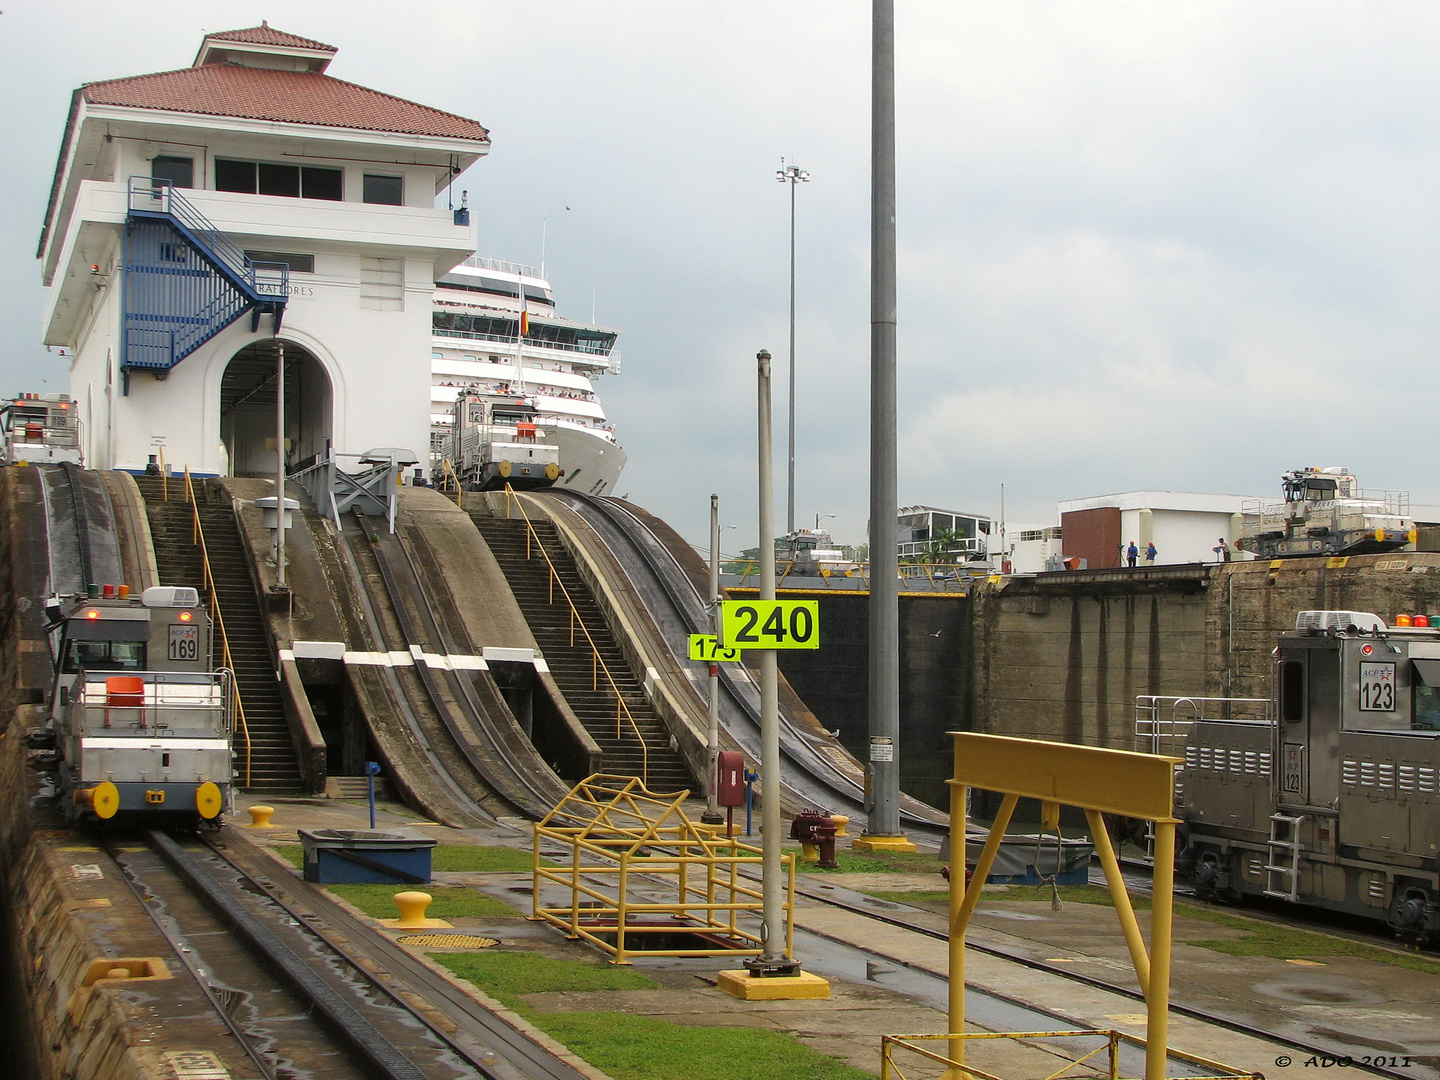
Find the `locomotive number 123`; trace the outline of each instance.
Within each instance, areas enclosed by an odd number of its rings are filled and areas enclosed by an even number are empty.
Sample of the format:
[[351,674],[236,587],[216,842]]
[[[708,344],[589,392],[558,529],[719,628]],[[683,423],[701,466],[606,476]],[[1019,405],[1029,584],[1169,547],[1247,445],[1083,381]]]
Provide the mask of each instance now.
[[1396,667],[1394,663],[1374,662],[1360,662],[1359,707],[1361,711],[1372,711],[1393,712],[1396,707]]

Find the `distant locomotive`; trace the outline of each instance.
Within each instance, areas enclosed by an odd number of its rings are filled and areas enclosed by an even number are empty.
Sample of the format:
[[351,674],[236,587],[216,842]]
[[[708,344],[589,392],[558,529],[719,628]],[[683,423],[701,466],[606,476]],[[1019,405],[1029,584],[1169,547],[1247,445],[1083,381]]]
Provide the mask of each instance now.
[[1272,711],[1264,720],[1200,719],[1178,725],[1177,815],[1186,823],[1191,871],[1197,892],[1206,897],[1266,896],[1388,921],[1399,936],[1417,945],[1440,943],[1440,877],[1437,873],[1440,813],[1440,630],[1428,625],[1388,626],[1374,614],[1338,611],[1307,611],[1299,614],[1295,632],[1282,636],[1275,651]]
[[81,430],[76,403],[66,394],[44,395],[24,393],[0,405],[0,453],[5,464],[31,463],[35,464],[68,462],[82,465]]
[[218,824],[232,797],[232,673],[212,669],[211,623],[193,587],[149,587],[140,598],[129,597],[126,587],[105,586],[105,596],[51,600],[47,606],[52,631],[59,630],[55,680],[49,703],[50,728],[34,743],[51,750],[57,777],[58,808],[66,818],[90,823],[144,817],[179,824]]
[[[465,390],[458,395],[441,455],[450,463],[462,487],[467,490],[488,490],[502,488],[508,484],[516,488],[537,488],[551,486],[561,475],[558,444],[545,439],[533,400],[521,396]],[[437,485],[443,485],[446,477],[436,476]]]
[[1415,523],[1409,517],[1408,493],[1393,491],[1367,492],[1359,490],[1357,478],[1345,468],[1309,468],[1286,472],[1282,478],[1284,502],[1251,502],[1244,506],[1242,534],[1236,546],[1263,559],[1318,555],[1376,554],[1395,550],[1416,541]]

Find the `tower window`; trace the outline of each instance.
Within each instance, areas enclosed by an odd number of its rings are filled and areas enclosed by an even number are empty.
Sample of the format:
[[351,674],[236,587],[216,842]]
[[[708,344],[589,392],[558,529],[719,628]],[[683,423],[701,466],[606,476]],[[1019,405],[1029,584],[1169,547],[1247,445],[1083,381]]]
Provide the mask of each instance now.
[[392,205],[403,205],[403,177],[365,174],[363,180],[363,199],[365,203]]
[[194,171],[193,158],[173,156],[158,155],[151,161],[151,178],[168,181],[174,188],[192,188]]
[[284,197],[296,197],[339,202],[342,198],[342,170],[333,168],[239,161],[230,159],[217,159],[215,164],[216,190]]

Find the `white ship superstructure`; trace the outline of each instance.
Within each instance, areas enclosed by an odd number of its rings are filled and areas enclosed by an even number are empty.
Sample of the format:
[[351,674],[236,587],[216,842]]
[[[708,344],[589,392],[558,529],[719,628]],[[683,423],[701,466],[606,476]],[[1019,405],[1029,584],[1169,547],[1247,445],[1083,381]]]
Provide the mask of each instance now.
[[620,371],[616,329],[573,321],[557,315],[550,286],[532,267],[474,256],[437,279],[433,302],[432,353],[432,453],[438,453],[449,431],[455,399],[464,390],[505,399],[525,398],[533,402],[547,441],[558,444],[561,475],[557,485],[600,496],[612,493],[626,459],[593,388],[592,378]]

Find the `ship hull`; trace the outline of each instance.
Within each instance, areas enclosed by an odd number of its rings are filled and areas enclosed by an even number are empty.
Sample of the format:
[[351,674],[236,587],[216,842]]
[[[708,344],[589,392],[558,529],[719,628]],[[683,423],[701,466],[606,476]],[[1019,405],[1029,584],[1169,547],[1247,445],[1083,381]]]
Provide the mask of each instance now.
[[627,460],[627,455],[618,445],[582,429],[558,426],[547,431],[547,437],[557,444],[559,451],[559,464],[564,473],[555,486],[598,496],[612,494]]

